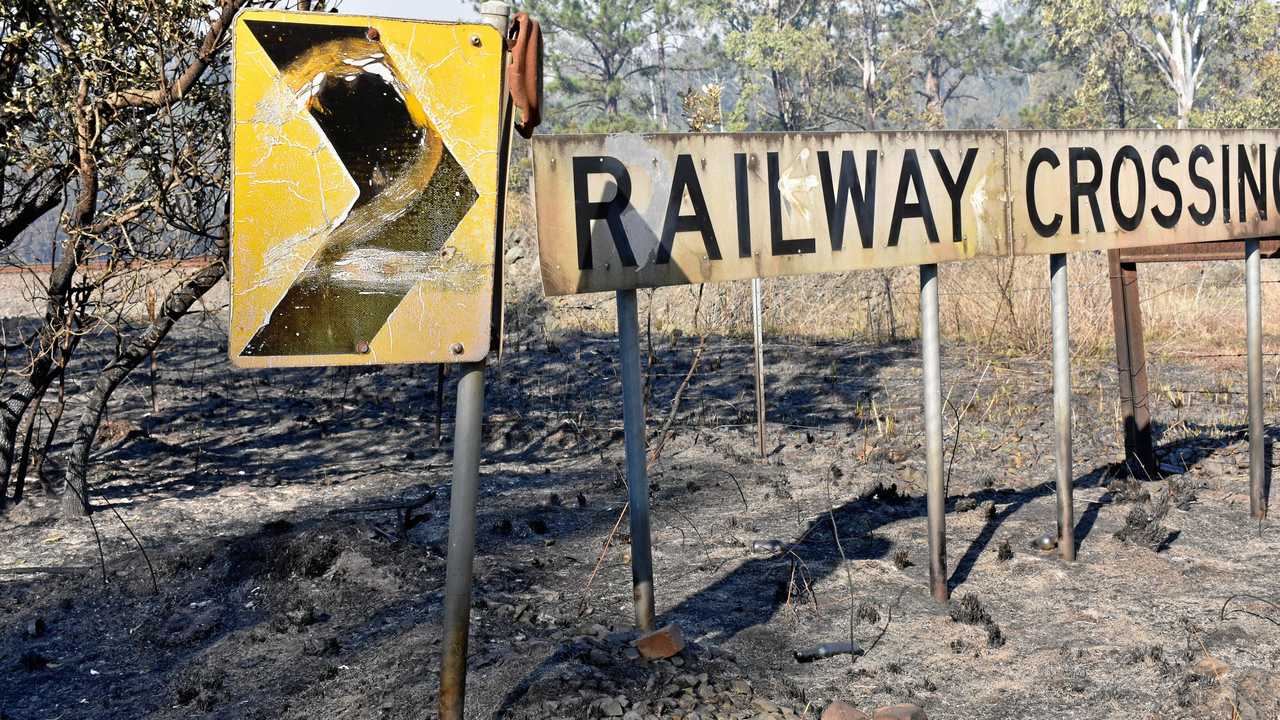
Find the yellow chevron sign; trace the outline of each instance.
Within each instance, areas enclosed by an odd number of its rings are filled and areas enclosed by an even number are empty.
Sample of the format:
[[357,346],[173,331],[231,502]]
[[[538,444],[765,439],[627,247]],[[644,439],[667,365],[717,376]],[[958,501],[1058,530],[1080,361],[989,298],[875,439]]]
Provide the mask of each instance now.
[[423,22],[307,12],[244,11],[234,27],[232,114],[231,315],[228,355],[236,365],[250,367],[476,361],[488,354],[494,323],[503,38],[489,25]]

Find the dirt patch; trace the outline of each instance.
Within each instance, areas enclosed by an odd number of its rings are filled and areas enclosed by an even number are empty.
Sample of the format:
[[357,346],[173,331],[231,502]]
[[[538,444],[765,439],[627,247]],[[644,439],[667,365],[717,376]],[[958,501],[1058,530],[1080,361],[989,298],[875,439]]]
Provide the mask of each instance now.
[[[947,455],[954,512],[948,514],[949,576],[956,612],[928,598],[917,356],[911,345],[806,344],[770,360],[769,456],[757,458],[748,345],[727,337],[710,343],[660,460],[651,469],[656,591],[660,621],[680,624],[690,648],[670,660],[647,662],[634,657],[627,525],[614,532],[626,498],[612,339],[577,336],[527,340],[490,373],[467,716],[477,718],[814,717],[835,698],[864,709],[909,701],[944,719],[1155,717],[1181,719],[1273,718],[1280,661],[1274,570],[1280,560],[1277,530],[1248,520],[1241,398],[1175,406],[1153,397],[1165,461],[1177,480],[1129,476],[1120,460],[1111,367],[1076,368],[1076,564],[1066,564],[1029,546],[1056,526],[1048,365],[1038,360],[977,361],[952,347],[943,370],[948,392]],[[161,411],[151,414],[149,392],[126,393],[111,416],[136,428],[94,459],[94,502],[110,502],[145,544],[145,559],[109,508],[94,516],[103,554],[88,523],[56,521],[57,500],[38,491],[0,520],[0,712],[9,718],[421,718],[434,712],[449,491],[449,454],[434,447],[434,368],[232,373],[217,348],[218,328],[190,327],[159,366]],[[663,338],[651,376],[651,427],[658,428],[690,358],[690,341]],[[1212,385],[1222,370],[1166,361],[1152,366],[1153,384]],[[1154,544],[1115,537],[1158,506],[1165,539]],[[853,639],[866,652],[800,664],[794,651]],[[452,408],[444,403],[446,448]]]

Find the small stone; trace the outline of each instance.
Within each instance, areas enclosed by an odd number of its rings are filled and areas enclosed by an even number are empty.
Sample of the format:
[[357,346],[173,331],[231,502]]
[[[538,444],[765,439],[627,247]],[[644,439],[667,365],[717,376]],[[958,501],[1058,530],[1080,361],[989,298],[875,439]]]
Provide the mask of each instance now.
[[685,641],[679,626],[671,624],[650,633],[641,636],[635,642],[635,646],[643,657],[650,660],[655,659],[671,658],[681,652],[685,647]]
[[763,698],[757,698],[753,700],[753,706],[760,712],[764,714],[777,714],[781,712],[778,705],[770,701]]
[[621,717],[624,712],[620,703],[616,699],[608,698],[600,702],[599,708],[603,716],[608,717]]
[[858,709],[842,701],[837,700],[827,707],[820,716],[820,720],[871,720],[870,716]]
[[927,720],[927,716],[924,711],[920,707],[913,704],[899,704],[891,706],[883,707],[876,710],[872,717],[872,720]]
[[1221,660],[1209,655],[1203,655],[1194,662],[1190,668],[1191,672],[1201,677],[1206,678],[1218,679],[1228,674],[1230,670],[1230,666]]
[[323,638],[308,638],[303,645],[303,654],[308,656],[319,657],[331,657],[340,654],[340,645],[336,637],[331,636]]
[[303,628],[321,621],[321,614],[317,613],[316,607],[308,605],[298,606],[286,612],[285,615],[290,624],[298,628]]
[[45,620],[41,617],[35,617],[27,621],[25,628],[26,634],[31,638],[38,638],[44,635],[46,628]]
[[988,500],[979,504],[977,508],[979,516],[984,520],[991,520],[995,517],[996,511],[995,502]]
[[1051,534],[1045,534],[1035,539],[1032,543],[1032,548],[1043,552],[1049,552],[1057,548],[1057,538]]
[[969,512],[975,510],[977,506],[976,500],[967,497],[956,500],[955,505],[955,511],[958,513]]

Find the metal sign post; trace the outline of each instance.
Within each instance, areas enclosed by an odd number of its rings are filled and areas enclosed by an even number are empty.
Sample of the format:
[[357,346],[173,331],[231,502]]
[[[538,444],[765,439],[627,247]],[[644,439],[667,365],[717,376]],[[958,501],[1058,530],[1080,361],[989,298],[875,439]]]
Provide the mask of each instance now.
[[457,388],[452,481],[450,496],[449,526],[443,623],[444,627],[439,704],[440,720],[462,720],[465,695],[466,668],[470,621],[479,466],[484,408],[484,383],[485,361],[460,366],[460,375]]
[[920,291],[921,351],[923,367],[923,396],[926,448],[928,531],[930,585],[932,597],[940,603],[946,603],[949,598],[946,564],[945,516],[946,490],[943,468],[942,408],[938,285],[938,268],[936,264],[920,265]]
[[1073,490],[1072,430],[1067,258],[1065,254],[1057,253],[1049,255],[1052,316],[1052,350],[1057,482],[1058,544],[1060,556],[1067,561],[1075,561]]
[[751,282],[752,294],[753,334],[755,375],[755,383],[757,418],[757,429],[759,454],[762,459],[766,456],[766,417],[767,413],[765,401],[764,374],[762,312],[762,279],[753,277]]
[[654,594],[650,538],[649,491],[645,452],[645,420],[640,362],[637,295],[635,290],[619,290],[616,294],[623,405],[626,467],[629,496],[629,507],[634,605],[637,629],[648,632],[654,629]]
[[1248,388],[1250,504],[1251,517],[1262,520],[1266,514],[1266,500],[1264,496],[1265,468],[1266,457],[1265,450],[1264,406],[1263,390],[1261,298],[1260,287],[1261,282],[1260,249],[1257,239],[1245,241],[1246,269],[1247,361]]
[[[449,23],[255,9],[237,14],[233,34],[232,99],[231,305],[228,353],[240,367],[324,366],[437,363],[437,445],[445,363],[459,365],[444,613],[444,637],[438,712],[443,720],[463,719],[486,360],[501,342],[501,241],[512,104],[522,109],[522,135],[537,125],[538,86],[526,82],[509,104],[505,77],[540,77],[541,30],[525,16],[516,16],[520,31],[508,38],[510,8],[503,1],[482,4],[483,23]],[[508,39],[526,51],[509,66]]]
[[[948,598],[937,272],[939,263],[1052,254],[1060,548],[1064,558],[1074,556],[1069,371],[1065,253],[1091,250],[1124,251],[1184,243],[1280,236],[1280,213],[1265,212],[1275,177],[1276,135],[1269,130],[1124,131],[897,133],[781,133],[540,136],[531,142],[540,266],[546,296],[618,291],[625,391],[638,394],[638,370],[628,370],[636,289],[893,267],[920,267],[931,592],[940,602]],[[1112,276],[1128,448],[1146,446],[1142,464],[1153,463],[1135,271],[1112,252]],[[638,620],[648,619],[652,611],[645,505],[632,506],[633,540],[644,552],[635,552]],[[628,465],[632,499],[642,500],[643,416],[638,408],[627,416]],[[758,283],[753,282],[753,313],[756,324],[758,420],[764,415]],[[1255,462],[1255,511],[1261,504],[1261,459]],[[1254,425],[1260,453],[1262,431],[1259,399]]]

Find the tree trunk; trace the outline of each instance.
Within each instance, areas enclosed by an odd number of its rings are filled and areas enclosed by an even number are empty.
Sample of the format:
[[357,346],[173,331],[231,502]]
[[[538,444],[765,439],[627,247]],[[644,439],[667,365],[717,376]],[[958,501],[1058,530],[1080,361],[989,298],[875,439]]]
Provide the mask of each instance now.
[[226,271],[225,256],[227,232],[225,228],[220,243],[220,257],[184,281],[169,293],[154,321],[139,335],[121,349],[113,360],[100,372],[78,421],[66,462],[66,492],[63,504],[64,515],[74,516],[83,510],[75,503],[81,500],[85,503],[83,511],[88,512],[88,490],[87,479],[90,456],[95,438],[111,395],[121,382],[147,357],[152,354],[175,324],[199,298],[224,277]]
[[945,127],[946,123],[945,119],[944,102],[941,91],[941,80],[936,61],[930,60],[928,64],[924,80],[926,103],[926,110],[932,122],[937,127]]
[[25,416],[19,433],[23,438],[21,452],[15,473],[13,499],[15,504],[22,500],[24,493],[27,474],[30,463],[32,437],[42,401],[45,393],[41,392],[39,396],[35,398]]
[[658,98],[659,121],[661,128],[664,132],[669,130],[669,107],[668,100],[669,86],[668,69],[666,60],[665,43],[666,39],[664,33],[660,31],[658,35],[658,44],[657,48],[659,69]]
[[36,477],[47,495],[52,495],[55,490],[54,484],[47,479],[44,472],[44,466],[49,454],[53,448],[58,429],[66,410],[65,378],[60,378],[57,399],[57,404],[54,411],[49,419],[49,425],[45,434],[45,439],[36,458],[34,466],[30,472]]

